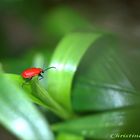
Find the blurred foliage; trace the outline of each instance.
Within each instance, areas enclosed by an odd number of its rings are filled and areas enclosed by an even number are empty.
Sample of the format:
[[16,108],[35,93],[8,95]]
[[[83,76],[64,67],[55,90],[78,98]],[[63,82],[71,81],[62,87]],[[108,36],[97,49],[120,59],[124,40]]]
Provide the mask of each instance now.
[[[16,82],[15,85],[13,79],[16,78],[17,81],[17,77],[13,77],[12,76],[12,80],[8,77],[10,76],[4,76],[1,72],[0,77],[1,78],[0,85],[1,93],[0,104],[1,108],[0,121],[1,123],[20,138],[23,139],[44,139],[44,137],[48,137],[51,140],[53,140],[53,136],[48,127],[45,121],[41,115],[40,114],[29,101],[22,89],[20,84],[17,86]],[[6,88],[6,85],[8,85],[8,88]],[[35,120],[37,119],[38,121]]]
[[63,7],[59,7],[52,10],[45,16],[44,17],[43,23],[42,25],[45,32],[45,33],[49,33],[50,35],[54,37],[54,36],[57,37],[61,37],[71,32],[78,31],[83,31],[88,29],[92,29],[93,27],[90,23],[75,12],[70,8],[67,6],[61,6]]
[[64,133],[59,133],[59,134],[56,139],[57,140],[84,140],[84,137],[77,135],[66,133],[62,132]]
[[[110,134],[139,134],[140,127],[136,125],[140,117],[139,108],[140,101],[139,76],[139,52],[136,58],[135,56],[128,54],[134,49],[129,47],[123,48],[123,47],[115,33],[104,32],[107,29],[98,28],[88,21],[85,17],[81,16],[69,6],[56,6],[47,10],[42,6],[43,1],[39,2],[38,0],[33,1],[19,0],[6,1],[2,0],[0,3],[1,13],[4,14],[11,11],[18,17],[27,21],[31,28],[35,29],[34,34],[37,34],[39,39],[33,43],[21,44],[19,42],[16,49],[8,37],[5,22],[2,22],[0,26],[0,51],[1,57],[0,70],[0,123],[10,132],[20,139],[40,139],[45,140],[46,138],[49,140],[83,140],[88,138],[91,139],[110,139]],[[22,87],[22,84],[26,81],[19,75],[25,68],[32,67],[38,67],[45,68],[48,66],[53,66],[57,69],[52,69],[43,74],[44,79],[38,81],[38,76],[34,77],[30,82]]]

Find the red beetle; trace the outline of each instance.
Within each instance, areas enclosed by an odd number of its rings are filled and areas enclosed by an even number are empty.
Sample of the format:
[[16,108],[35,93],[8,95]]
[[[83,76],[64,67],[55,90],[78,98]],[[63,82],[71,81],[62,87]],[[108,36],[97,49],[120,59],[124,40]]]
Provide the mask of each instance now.
[[43,78],[42,73],[43,73],[49,69],[54,68],[56,67],[49,67],[43,70],[42,68],[29,68],[23,71],[21,75],[22,75],[23,79],[24,78],[29,80],[25,82],[27,82],[31,80],[34,76],[38,76],[42,77],[38,80],[41,80]]

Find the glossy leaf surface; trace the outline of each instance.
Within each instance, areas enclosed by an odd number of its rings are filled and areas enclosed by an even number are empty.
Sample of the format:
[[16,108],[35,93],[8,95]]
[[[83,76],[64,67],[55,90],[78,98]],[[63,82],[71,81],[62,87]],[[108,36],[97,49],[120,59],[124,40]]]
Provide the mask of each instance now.
[[63,38],[63,39],[57,47],[52,59],[51,62],[50,66],[52,66],[56,67],[56,70],[50,71],[48,73],[48,78],[47,82],[48,86],[48,90],[52,97],[59,103],[67,110],[71,112],[72,111],[71,100],[71,89],[73,77],[75,72],[82,57],[86,51],[91,45],[93,43],[102,35],[98,33],[72,33]]

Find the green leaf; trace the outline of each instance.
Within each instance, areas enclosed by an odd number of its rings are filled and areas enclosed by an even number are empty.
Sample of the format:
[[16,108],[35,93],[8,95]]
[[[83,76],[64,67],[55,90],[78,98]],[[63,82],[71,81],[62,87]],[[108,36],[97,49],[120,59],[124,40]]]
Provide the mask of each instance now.
[[25,81],[22,77],[22,76],[15,74],[4,73],[4,77],[5,77],[9,79],[14,82],[14,84],[18,87],[23,89],[21,90],[24,90],[28,97],[29,96],[31,97],[29,98],[33,98],[29,95],[32,95],[30,94],[32,91],[31,86],[28,82],[26,86],[26,83],[23,87],[23,85],[25,82]]
[[46,80],[46,84],[48,84],[48,88],[47,89],[50,94],[50,96],[54,99],[64,108],[72,114],[71,97],[71,89],[73,77],[79,63],[82,57],[86,51],[91,45],[93,43],[102,35],[98,33],[72,33],[63,38],[63,39],[59,44],[52,58],[50,66],[52,66],[56,67],[56,70],[54,70],[48,71],[48,79]]
[[66,133],[62,132],[64,133],[59,133],[56,139],[57,140],[84,140],[84,137],[77,135]]
[[34,77],[30,82],[29,80],[29,83],[23,85],[25,86],[22,86],[24,82],[25,83],[24,79],[20,76],[15,74],[4,74],[5,76],[6,77],[14,81],[15,83],[18,87],[22,87],[25,91],[25,92],[31,101],[45,108],[50,110],[56,114],[60,117],[64,119],[68,119],[69,117],[69,113],[60,106],[49,94],[41,85],[39,79],[38,81],[38,77]]
[[33,101],[38,104],[43,106],[52,111],[59,116],[64,119],[68,119],[70,117],[68,112],[65,110],[64,109],[64,108],[53,99],[47,91],[47,90],[44,89],[39,83],[38,77],[34,77],[36,78],[33,78],[31,82],[32,91],[31,95],[35,98],[32,98]]
[[[0,123],[13,133],[18,137],[21,139],[26,139],[24,140],[31,139],[36,140],[40,139],[44,139],[48,138],[49,140],[53,140],[53,135],[51,132],[47,123],[43,117],[37,110],[32,103],[31,103],[26,95],[26,93],[22,90],[21,86],[17,85],[19,83],[22,81],[19,76],[13,75],[7,75],[5,76],[4,74],[0,73]],[[17,77],[17,82],[14,81],[15,77]]]
[[43,107],[45,107],[45,108],[50,110],[62,118],[66,119],[69,118],[68,113],[54,100],[53,99],[48,93],[41,85],[39,79],[38,81],[38,77],[34,77],[28,84],[26,84],[22,87],[22,84],[25,82],[21,76],[13,74],[4,74],[5,76],[6,77],[14,81],[17,86],[20,87],[21,87],[25,90],[25,92],[31,101]]
[[140,68],[139,62],[140,58],[140,47],[137,47],[140,45],[136,44],[138,45],[134,44],[136,45],[129,43],[131,44],[126,44],[126,46],[122,47],[123,57],[123,61],[124,59],[127,68],[130,72],[128,76],[131,81],[133,84],[136,90],[137,89],[139,92],[140,90],[140,85],[139,87],[140,80],[139,76]]
[[127,116],[131,113],[129,111],[125,111],[121,110],[123,111],[117,111],[104,113],[87,116],[61,123],[56,124],[52,126],[52,129],[56,132],[62,132],[67,133],[80,135],[88,138],[101,139],[109,139],[111,134],[115,134],[117,133],[119,134],[124,126],[125,126],[127,121],[126,120]]
[[72,101],[74,110],[82,112],[83,111],[98,111],[118,108],[123,107],[131,106],[135,105],[140,104],[140,100],[139,102],[140,97],[139,93],[134,87],[128,76],[129,74],[129,69],[126,68],[123,60],[121,56],[122,55],[120,51],[114,38],[110,36],[111,37],[103,37],[102,40],[98,40],[86,53],[81,61],[81,62],[75,75],[75,76],[72,93]]

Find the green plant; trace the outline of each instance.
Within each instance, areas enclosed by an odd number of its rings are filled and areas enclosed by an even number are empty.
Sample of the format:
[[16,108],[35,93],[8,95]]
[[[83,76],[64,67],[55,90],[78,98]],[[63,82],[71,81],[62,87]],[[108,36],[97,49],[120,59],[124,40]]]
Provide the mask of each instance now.
[[[55,26],[55,21],[56,13],[52,13],[55,15],[52,22],[55,30],[59,34],[51,33],[51,34],[56,40],[62,37],[62,39],[53,53],[51,52],[51,56],[50,66],[55,66],[57,70],[51,70],[46,74],[44,74],[44,79],[40,81],[35,76],[30,82],[30,83],[22,88],[22,84],[24,81],[20,75],[16,74],[6,74],[1,69],[0,78],[0,122],[18,137],[22,139],[32,139],[53,140],[54,136],[52,132],[56,132],[56,140],[82,140],[86,138],[97,139],[110,139],[110,135],[114,133],[121,133],[130,130],[131,126],[131,122],[135,127],[137,122],[132,123],[136,115],[139,116],[138,110],[137,108],[140,102],[139,97],[139,90],[136,88],[135,83],[131,82],[129,75],[130,75],[129,70],[124,61],[119,50],[116,37],[110,33],[106,33],[103,31],[98,31],[94,29],[87,23],[80,19],[77,21],[76,14],[75,17],[77,23],[75,28],[73,22],[69,29]],[[58,123],[51,123],[50,129],[47,122],[37,109],[32,102],[33,102],[50,111],[63,120]],[[34,59],[34,66],[41,67],[44,62],[47,58],[47,55],[42,54],[36,55]],[[74,31],[78,28],[87,28],[92,30],[90,31]],[[82,27],[78,26],[82,22]],[[139,127],[134,130],[138,131]],[[52,14],[50,18],[53,18]]]

